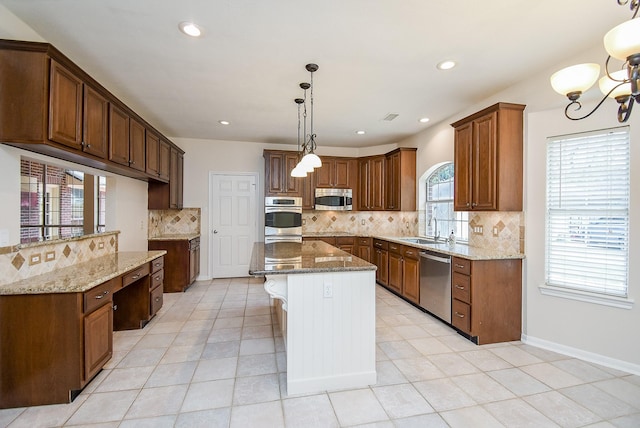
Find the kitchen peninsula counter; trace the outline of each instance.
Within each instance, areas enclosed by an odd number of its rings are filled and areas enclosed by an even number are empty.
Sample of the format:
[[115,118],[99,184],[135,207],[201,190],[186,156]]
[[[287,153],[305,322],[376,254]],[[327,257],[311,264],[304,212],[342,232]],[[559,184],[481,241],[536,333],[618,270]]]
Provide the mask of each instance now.
[[254,245],[249,274],[266,277],[264,289],[271,295],[285,342],[287,369],[287,394],[312,393],[338,389],[366,387],[376,383],[375,348],[375,266],[359,258],[321,241],[306,241],[302,243],[258,243]]

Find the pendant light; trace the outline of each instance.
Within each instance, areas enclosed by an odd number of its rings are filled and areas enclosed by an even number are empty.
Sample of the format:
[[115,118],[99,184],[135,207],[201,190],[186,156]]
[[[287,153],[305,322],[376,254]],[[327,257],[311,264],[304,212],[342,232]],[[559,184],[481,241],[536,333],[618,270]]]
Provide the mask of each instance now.
[[[300,160],[294,169],[292,170],[291,175],[295,177],[305,177],[307,172],[313,172],[314,169],[322,166],[322,161],[314,152],[317,146],[316,141],[316,135],[314,132],[314,108],[313,85],[313,73],[317,71],[319,67],[317,64],[310,63],[305,66],[306,70],[310,72],[310,83],[303,82],[299,86],[304,90],[304,98],[298,98],[294,100],[298,105],[298,152]],[[300,145],[300,113],[301,105],[304,110],[304,125],[303,136],[304,140],[301,148]],[[310,107],[310,131],[308,136],[306,132],[307,114],[307,90],[310,91],[309,103]]]
[[[298,105],[298,123],[297,146],[297,150],[300,157],[301,146],[300,142],[301,126],[301,106],[304,102],[305,99],[297,98],[293,101]],[[301,165],[298,160],[298,163],[291,172],[291,177],[307,177],[307,170]]]

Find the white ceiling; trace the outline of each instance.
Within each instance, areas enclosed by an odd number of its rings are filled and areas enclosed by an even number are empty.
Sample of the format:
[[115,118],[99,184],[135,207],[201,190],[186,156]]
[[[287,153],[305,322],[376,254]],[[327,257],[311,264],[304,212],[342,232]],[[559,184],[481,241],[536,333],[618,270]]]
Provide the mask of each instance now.
[[[297,109],[293,99],[303,95],[297,84],[310,79],[304,65],[314,61],[320,68],[314,75],[315,123],[318,145],[349,147],[362,147],[394,142],[420,131],[570,56],[597,46],[608,29],[630,17],[630,12],[610,0],[295,0],[0,0],[0,3],[40,34],[166,135],[177,137],[295,144],[297,132]],[[177,31],[179,22],[193,20],[204,29],[204,37],[192,39]],[[451,71],[439,71],[434,66],[443,59],[453,59],[460,64]],[[392,112],[400,115],[390,123],[382,119]],[[419,118],[427,116],[432,120],[426,124],[418,123]],[[232,122],[228,127],[218,124],[221,119]],[[359,129],[367,131],[365,135],[354,134]]]

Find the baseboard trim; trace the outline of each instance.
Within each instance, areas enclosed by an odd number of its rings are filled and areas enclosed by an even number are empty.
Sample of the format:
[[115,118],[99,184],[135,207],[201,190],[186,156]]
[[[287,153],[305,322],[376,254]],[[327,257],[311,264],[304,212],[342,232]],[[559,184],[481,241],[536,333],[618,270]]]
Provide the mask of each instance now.
[[542,339],[523,334],[521,339],[523,343],[572,357],[578,358],[590,362],[614,369],[630,373],[636,375],[640,375],[640,365],[602,355]]

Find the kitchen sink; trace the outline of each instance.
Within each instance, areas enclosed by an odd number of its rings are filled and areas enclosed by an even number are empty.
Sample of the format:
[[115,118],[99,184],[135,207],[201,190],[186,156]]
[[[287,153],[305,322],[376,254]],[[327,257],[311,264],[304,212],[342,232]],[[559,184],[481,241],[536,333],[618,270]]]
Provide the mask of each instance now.
[[444,242],[445,241],[441,239],[437,241],[431,238],[430,238],[409,237],[411,238],[398,238],[401,240],[410,243],[418,244],[423,245],[432,244],[436,244]]

